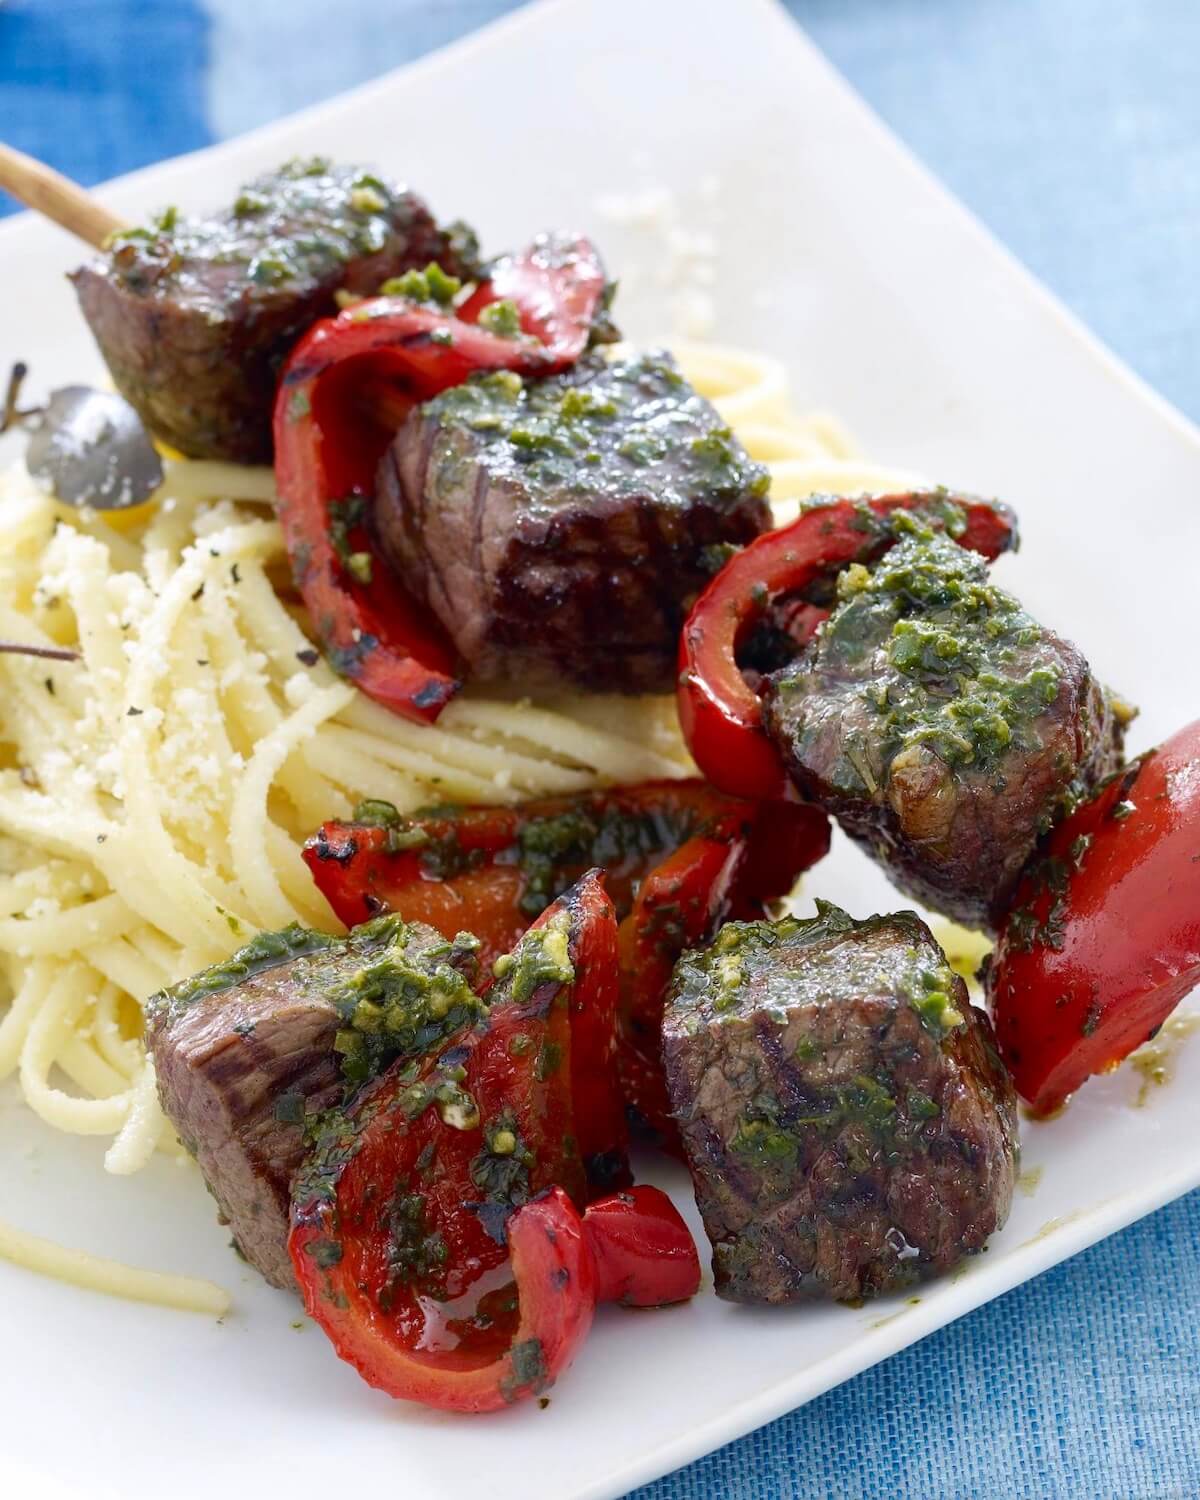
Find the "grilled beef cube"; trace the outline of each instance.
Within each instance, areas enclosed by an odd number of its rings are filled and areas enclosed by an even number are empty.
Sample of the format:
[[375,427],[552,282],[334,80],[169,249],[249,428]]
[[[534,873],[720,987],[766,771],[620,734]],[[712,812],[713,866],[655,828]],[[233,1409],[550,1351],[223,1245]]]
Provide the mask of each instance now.
[[723,545],[746,543],[769,526],[766,471],[752,462],[715,409],[687,384],[669,355],[659,352],[631,356],[611,365],[592,355],[566,375],[526,381],[509,372],[477,376],[411,412],[380,467],[375,519],[385,551],[414,595],[428,602],[451,636],[474,680],[505,680],[531,692],[572,686],[597,691],[663,691],[673,685],[680,627],[697,594],[723,559]]
[[374,293],[385,279],[435,260],[454,275],[464,269],[454,237],[437,227],[422,199],[359,168],[314,159],[293,162],[245,186],[231,209],[204,220],[185,219],[170,209],[149,227],[118,234],[105,256],[73,274],[80,305],[118,388],[156,435],[188,456],[252,463],[270,461],[272,404],[279,365],[299,334],[316,319],[336,311],[334,292]]
[[853,1299],[885,1293],[946,1270],[963,1255],[979,1251],[1009,1214],[1017,1161],[1016,1099],[984,1012],[974,1008],[925,925],[910,911],[857,921],[823,903],[817,919],[727,924],[710,949],[686,953],[676,967],[663,1027],[666,1077],[714,1257],[716,1292],[730,1301],[780,1303],[815,1297]]
[[147,1008],[147,1043],[155,1060],[161,1104],[187,1149],[194,1155],[239,1251],[276,1287],[295,1286],[287,1248],[290,1182],[305,1153],[306,1123],[403,1052],[420,1053],[477,1016],[475,943],[463,933],[453,944],[429,927],[388,916],[355,929],[347,939],[293,928],[259,936],[229,959],[152,998]]
[[1035,622],[1012,597],[990,583],[984,560],[943,537],[925,531],[898,543],[872,571],[854,564],[838,577],[840,603],[798,657],[766,682],[766,721],[800,790],[836,816],[845,831],[885,865],[898,888],[969,926],[995,925],[1036,842],[1060,816],[1120,762],[1121,729],[1108,698],[1075,646]]

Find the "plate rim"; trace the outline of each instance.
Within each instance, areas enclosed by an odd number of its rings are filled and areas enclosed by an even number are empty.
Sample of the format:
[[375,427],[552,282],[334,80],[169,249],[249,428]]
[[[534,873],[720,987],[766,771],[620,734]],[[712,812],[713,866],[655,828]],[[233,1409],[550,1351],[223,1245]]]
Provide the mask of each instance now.
[[[1200,1186],[1199,1161],[1164,1175],[1142,1189],[1109,1198],[1018,1245],[989,1271],[986,1283],[969,1273],[937,1298],[897,1317],[875,1340],[853,1339],[842,1349],[626,1461],[566,1494],[563,1500],[617,1500],[631,1490],[685,1466],[800,1407]],[[1054,322],[1091,361],[1200,455],[1200,426],[1138,373],[1072,310],[914,153],[821,50],[779,0],[739,0],[742,8],[753,7],[779,32],[779,45],[793,47],[808,68],[818,68],[858,123],[890,157],[889,171],[900,171],[937,198],[940,214],[953,216],[1024,301]],[[310,126],[341,111],[389,94],[412,78],[454,68],[460,60],[580,4],[584,0],[529,0],[526,4],[423,56],[340,93],[240,134],[136,169],[96,185],[92,191],[125,194],[151,188],[156,176],[200,162],[211,164],[287,135],[299,122]],[[38,216],[25,210],[0,221],[0,248],[19,237]],[[83,1496],[84,1491],[42,1470],[49,1493]],[[21,1462],[0,1453],[0,1477],[13,1462],[17,1477],[29,1477]]]

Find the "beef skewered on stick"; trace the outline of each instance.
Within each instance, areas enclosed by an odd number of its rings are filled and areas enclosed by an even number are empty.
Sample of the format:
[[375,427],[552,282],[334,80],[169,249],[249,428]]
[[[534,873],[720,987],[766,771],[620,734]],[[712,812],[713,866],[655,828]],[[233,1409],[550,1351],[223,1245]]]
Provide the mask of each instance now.
[[189,457],[261,464],[272,459],[271,414],[279,369],[297,338],[318,319],[337,311],[337,294],[372,295],[388,279],[435,262],[448,274],[472,280],[480,271],[474,234],[464,225],[439,226],[419,196],[358,166],[336,165],[322,158],[295,160],[244,185],[229,208],[197,219],[169,207],[141,226],[128,226],[50,168],[6,148],[0,148],[0,185],[101,252],[71,275],[81,307],[118,390],[155,436]]

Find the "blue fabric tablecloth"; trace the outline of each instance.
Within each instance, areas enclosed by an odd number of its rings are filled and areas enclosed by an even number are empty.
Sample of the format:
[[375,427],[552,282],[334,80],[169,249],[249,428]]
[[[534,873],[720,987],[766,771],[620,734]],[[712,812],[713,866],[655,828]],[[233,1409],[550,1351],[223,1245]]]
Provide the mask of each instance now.
[[[790,0],[790,10],[881,114],[1046,282],[1142,374],[1193,417],[1200,416],[1200,3],[1183,0]],[[773,1425],[638,1493],[638,1500],[826,1500],[1080,1497],[1084,1500],[1159,1500],[1200,1495],[1200,1194],[1194,1194]],[[362,81],[516,7],[512,0],[260,0],[0,0],[0,136],[88,183],[206,143]]]

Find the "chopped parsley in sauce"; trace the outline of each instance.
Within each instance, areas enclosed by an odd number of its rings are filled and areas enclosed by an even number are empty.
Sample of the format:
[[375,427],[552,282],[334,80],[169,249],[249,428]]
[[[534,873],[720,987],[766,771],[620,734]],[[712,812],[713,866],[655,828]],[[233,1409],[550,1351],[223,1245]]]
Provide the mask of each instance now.
[[194,220],[169,209],[141,227],[116,233],[109,246],[113,270],[135,293],[172,285],[213,303],[214,317],[225,310],[208,286],[211,265],[222,265],[264,293],[309,289],[352,260],[384,252],[395,233],[410,230],[418,212],[415,199],[361,168],[338,166],[323,158],[296,159],[241,189],[230,214]]
[[[876,716],[886,760],[917,747],[927,746],[949,766],[991,767],[1010,750],[1035,742],[1037,721],[1056,702],[1061,678],[1057,647],[1013,597],[991,583],[984,558],[925,528],[900,540],[872,570],[853,564],[838,577],[839,604],[821,632],[816,650],[823,671],[869,672],[860,695]],[[874,794],[875,787],[848,744],[846,775]],[[780,681],[780,696],[806,691],[805,675]]]
[[[566,375],[528,380],[512,372],[480,373],[429,401],[424,410],[439,422],[431,457],[433,469],[454,465],[470,450],[496,477],[513,476],[534,487],[624,495],[652,492],[657,503],[683,506],[698,493],[765,495],[769,481],[766,469],[752,461],[716,410],[685,381],[669,354],[651,351],[608,363],[598,356],[587,357]],[[503,303],[494,303],[479,322],[507,335],[517,331]]]
[[[422,926],[389,914],[356,928],[346,937],[335,937],[292,926],[280,932],[258,934],[231,957],[150,998],[146,1012],[152,1024],[161,1016],[174,1017],[200,1000],[228,990],[289,964],[288,981],[300,996],[332,1004],[340,1019],[333,1044],[348,1086],[375,1076],[398,1056],[420,1057],[434,1051],[456,1032],[486,1014],[486,1004],[475,992],[478,940],[465,931],[450,941]],[[445,1117],[469,1118],[473,1103],[453,1091],[454,1079],[443,1079],[442,1095],[434,1094]],[[281,1121],[294,1109],[285,1093],[281,1100]]]

